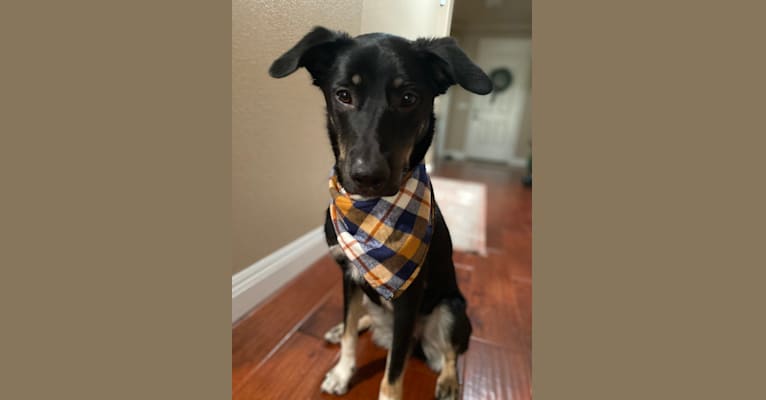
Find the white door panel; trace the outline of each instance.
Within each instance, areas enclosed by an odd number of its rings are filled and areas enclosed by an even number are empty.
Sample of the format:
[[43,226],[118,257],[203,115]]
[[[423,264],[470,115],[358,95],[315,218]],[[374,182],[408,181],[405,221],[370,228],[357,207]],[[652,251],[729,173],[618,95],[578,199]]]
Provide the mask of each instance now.
[[482,38],[479,42],[476,62],[488,75],[497,68],[504,67],[511,71],[513,78],[511,86],[502,92],[483,96],[473,96],[470,111],[465,145],[467,157],[486,161],[515,162],[513,158],[520,131],[523,112],[528,95],[529,81],[529,71],[531,64],[531,48],[529,39],[493,38]]

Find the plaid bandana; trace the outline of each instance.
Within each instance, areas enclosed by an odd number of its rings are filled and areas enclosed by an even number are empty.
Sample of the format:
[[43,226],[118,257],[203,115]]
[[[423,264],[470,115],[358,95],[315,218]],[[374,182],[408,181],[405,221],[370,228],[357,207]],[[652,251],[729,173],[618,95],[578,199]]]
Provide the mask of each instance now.
[[406,177],[403,185],[395,195],[367,200],[354,200],[345,191],[338,182],[337,176],[333,173],[328,184],[332,199],[330,214],[339,244],[347,257],[371,286],[386,300],[391,300],[404,292],[418,274],[429,247],[432,234],[432,225],[433,215],[431,187],[430,181],[425,169],[425,165],[421,163]]

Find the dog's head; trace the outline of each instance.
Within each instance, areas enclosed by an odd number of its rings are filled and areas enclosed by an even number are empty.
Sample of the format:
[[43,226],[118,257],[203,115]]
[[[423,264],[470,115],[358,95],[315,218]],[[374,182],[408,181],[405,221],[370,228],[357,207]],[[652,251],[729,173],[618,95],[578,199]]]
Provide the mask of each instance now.
[[336,171],[341,183],[349,193],[370,197],[394,195],[398,190],[403,176],[423,159],[433,137],[433,99],[455,83],[476,94],[488,94],[493,88],[488,76],[462,52],[452,38],[407,40],[396,36],[378,33],[362,35],[352,38],[346,34],[316,27],[271,65],[269,72],[272,77],[283,78],[303,66],[310,72],[314,84],[322,90],[326,101],[328,130],[336,162]]

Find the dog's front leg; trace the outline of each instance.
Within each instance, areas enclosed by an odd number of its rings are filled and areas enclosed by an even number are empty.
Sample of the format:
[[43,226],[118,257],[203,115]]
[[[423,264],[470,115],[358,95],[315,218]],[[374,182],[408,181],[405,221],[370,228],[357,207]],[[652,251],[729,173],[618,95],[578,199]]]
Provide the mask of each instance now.
[[387,357],[386,370],[380,386],[379,400],[400,400],[402,396],[402,383],[407,360],[414,344],[414,331],[423,290],[419,287],[411,287],[398,299],[394,301],[394,320],[392,344]]
[[321,387],[321,391],[329,393],[339,395],[345,394],[348,389],[348,385],[355,369],[356,359],[356,348],[358,336],[358,323],[359,319],[362,314],[362,300],[363,292],[345,272],[343,277],[344,307],[344,327],[342,336],[340,342],[340,357],[338,363],[327,373]]

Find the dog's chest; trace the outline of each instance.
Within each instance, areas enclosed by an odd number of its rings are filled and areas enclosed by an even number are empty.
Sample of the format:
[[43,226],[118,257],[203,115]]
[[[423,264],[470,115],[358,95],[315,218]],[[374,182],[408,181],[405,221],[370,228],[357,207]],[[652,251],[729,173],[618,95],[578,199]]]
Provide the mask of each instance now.
[[354,282],[360,285],[364,284],[366,282],[364,278],[359,269],[354,266],[349,262],[340,246],[341,245],[336,244],[329,247],[331,254],[338,264],[344,266],[344,273],[348,275]]

